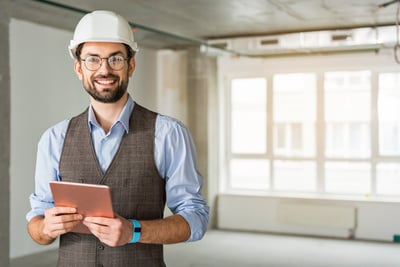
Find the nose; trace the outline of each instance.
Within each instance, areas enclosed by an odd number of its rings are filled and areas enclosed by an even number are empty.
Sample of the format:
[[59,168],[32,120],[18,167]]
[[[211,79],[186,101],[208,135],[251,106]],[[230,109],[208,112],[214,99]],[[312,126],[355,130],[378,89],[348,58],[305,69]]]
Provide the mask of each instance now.
[[101,64],[99,69],[97,71],[100,73],[107,73],[112,72],[112,70],[110,66],[109,67],[108,59],[104,58],[101,59]]

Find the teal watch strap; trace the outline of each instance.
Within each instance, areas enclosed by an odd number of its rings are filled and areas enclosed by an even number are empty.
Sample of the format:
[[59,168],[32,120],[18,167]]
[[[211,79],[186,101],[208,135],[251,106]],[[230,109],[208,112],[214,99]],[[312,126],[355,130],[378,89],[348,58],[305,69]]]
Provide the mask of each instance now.
[[136,243],[140,240],[141,232],[141,225],[139,221],[135,220],[133,220],[129,219],[129,220],[132,224],[133,229],[132,232],[132,238],[130,242],[128,243]]

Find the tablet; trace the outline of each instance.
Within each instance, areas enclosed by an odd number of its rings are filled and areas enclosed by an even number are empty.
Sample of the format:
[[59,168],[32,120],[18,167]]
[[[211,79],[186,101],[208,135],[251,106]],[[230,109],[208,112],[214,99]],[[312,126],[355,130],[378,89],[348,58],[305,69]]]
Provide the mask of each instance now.
[[[57,181],[50,181],[50,186],[55,204],[55,206],[70,207],[77,208],[77,212],[85,217],[87,216],[94,217],[103,217],[114,218],[114,214],[112,206],[110,188],[106,185],[78,183]],[[90,233],[89,229],[82,223],[73,228],[72,232],[85,233]]]

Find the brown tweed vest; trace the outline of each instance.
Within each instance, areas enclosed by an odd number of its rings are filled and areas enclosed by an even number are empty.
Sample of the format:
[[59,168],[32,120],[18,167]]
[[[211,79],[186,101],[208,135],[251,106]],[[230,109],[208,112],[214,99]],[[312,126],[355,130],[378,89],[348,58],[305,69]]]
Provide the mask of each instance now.
[[[108,185],[111,189],[113,208],[115,212],[125,218],[147,220],[163,218],[163,214],[165,203],[165,181],[159,176],[154,159],[154,139],[156,114],[136,104],[130,119],[129,133],[124,135],[119,148],[107,171],[103,174],[97,161],[88,127],[88,110],[81,114],[71,119],[66,135],[59,165],[61,179],[65,181]],[[118,247],[110,247],[101,243],[95,236],[87,234],[68,233],[60,236],[60,244],[58,266],[96,267],[101,266],[109,267],[113,266],[165,266],[163,258],[163,245],[129,244]]]

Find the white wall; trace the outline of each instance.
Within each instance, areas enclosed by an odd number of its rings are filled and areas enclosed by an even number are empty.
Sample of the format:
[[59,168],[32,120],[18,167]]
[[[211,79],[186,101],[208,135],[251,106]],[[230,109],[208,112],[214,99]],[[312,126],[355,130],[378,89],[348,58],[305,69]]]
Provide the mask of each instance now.
[[[45,246],[39,246],[31,240],[27,233],[25,216],[30,207],[28,198],[34,189],[34,174],[37,143],[43,131],[59,121],[77,114],[83,110],[88,104],[88,98],[73,71],[73,61],[69,56],[67,48],[72,32],[57,29],[18,20],[12,18],[10,28],[11,90],[11,166],[10,171],[11,183],[10,252],[10,258],[26,255],[53,248],[57,245]],[[133,98],[146,107],[156,110],[157,106],[157,63],[156,65],[157,55],[156,51],[141,48],[137,56],[136,70],[129,87],[129,91]]]
[[[218,229],[242,230],[264,232],[291,234],[319,236],[350,239],[386,241],[390,243],[395,235],[400,235],[400,204],[390,201],[386,202],[362,199],[358,200],[321,198],[270,196],[252,196],[221,194],[218,198]],[[290,214],[285,211],[286,207],[291,207]]]

